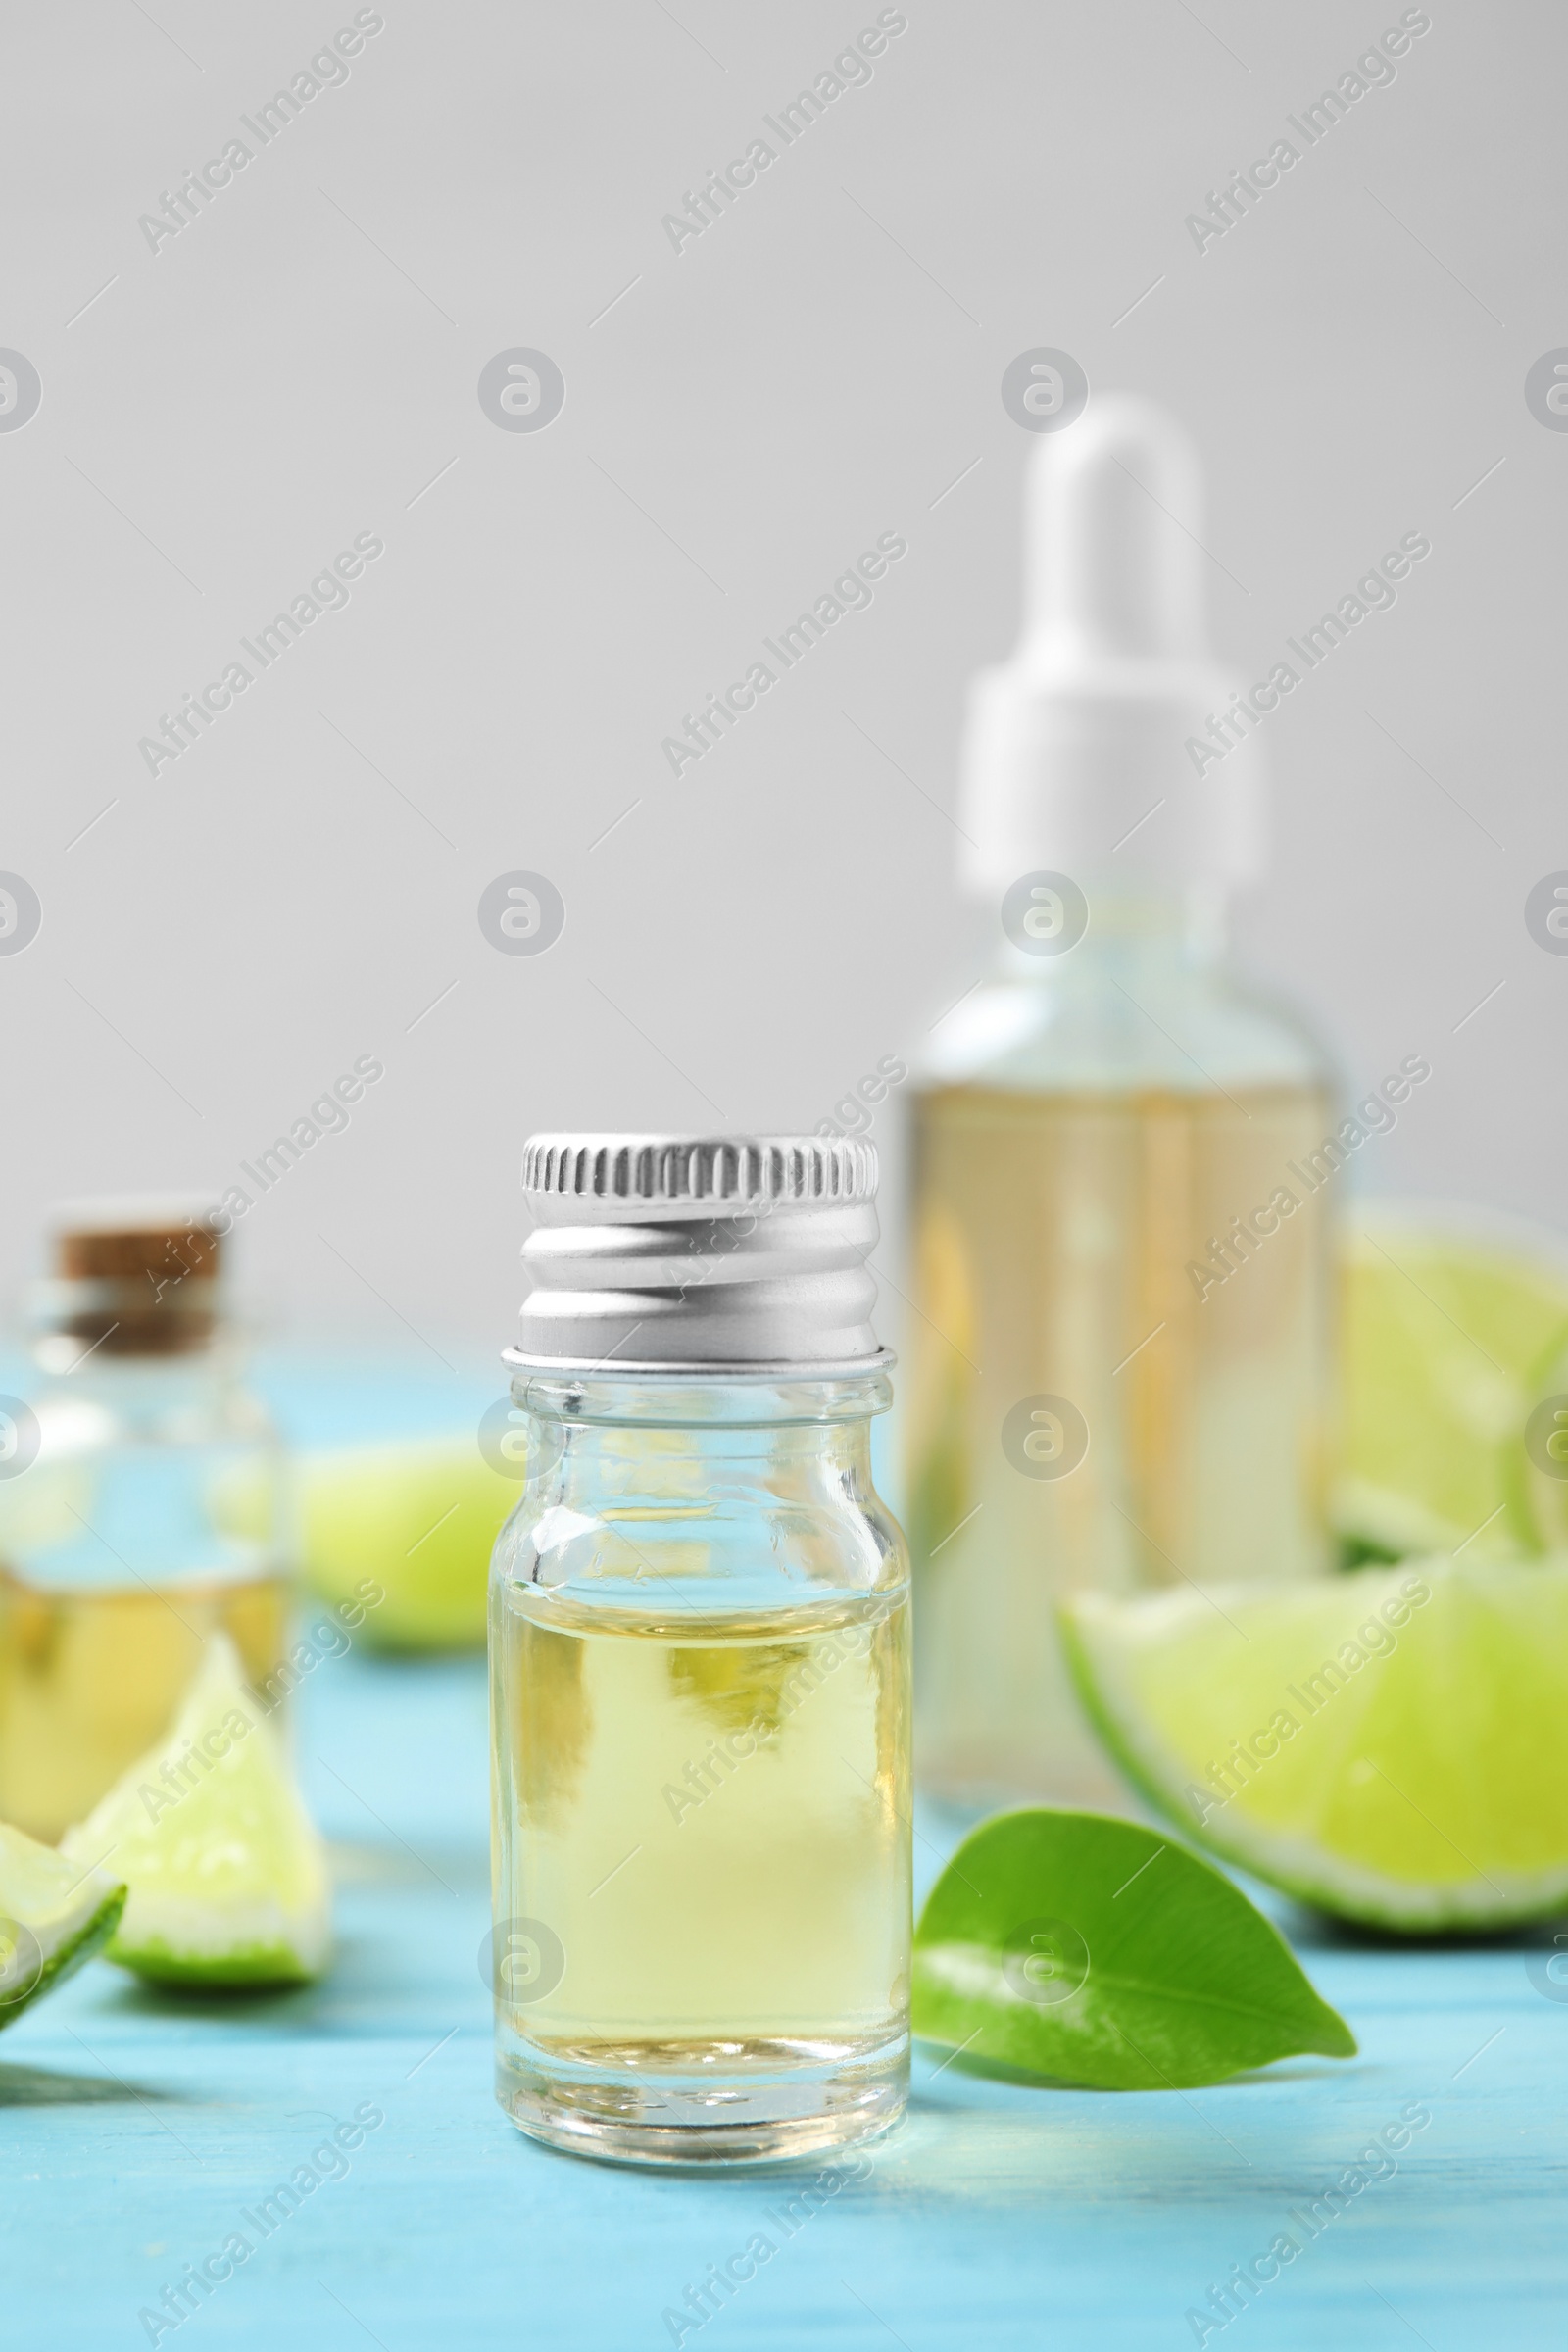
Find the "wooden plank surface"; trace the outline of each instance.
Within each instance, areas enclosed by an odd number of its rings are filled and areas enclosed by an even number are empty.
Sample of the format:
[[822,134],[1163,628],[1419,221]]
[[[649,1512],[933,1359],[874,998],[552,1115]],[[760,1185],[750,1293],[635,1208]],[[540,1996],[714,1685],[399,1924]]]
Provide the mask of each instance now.
[[[920,2063],[909,2123],[791,2237],[773,2220],[790,2177],[655,2178],[555,2155],[522,2139],[490,2097],[488,2005],[477,1955],[487,1926],[484,1688],[480,1663],[393,1666],[351,1657],[326,1663],[306,1692],[300,1745],[313,1802],[339,1849],[341,1956],[320,1987],[255,2001],[171,1999],[98,1964],[0,2042],[0,2262],[8,2345],[92,2351],[150,2340],[136,2314],[237,2231],[255,2249],[175,2332],[184,2344],[423,2347],[483,2326],[508,2344],[629,2348],[674,2342],[662,2312],[761,2230],[778,2248],[686,2344],[880,2346],[1173,2346],[1198,2340],[1183,2313],[1270,2244],[1381,2130],[1416,2101],[1432,2115],[1388,2176],[1367,2185],[1222,2333],[1256,2346],[1544,2345],[1564,2341],[1568,2009],[1531,1984],[1524,1945],[1401,1953],[1303,1935],[1308,1968],[1362,2039],[1357,2062],[1300,2061],[1247,2082],[1182,2096],[1027,2092]],[[358,2109],[385,2117],[267,2237],[246,2218]]]
[[[138,2313],[237,2233],[253,2250],[161,2343],[418,2352],[449,2342],[632,2352],[677,2341],[663,2313],[760,2231],[775,2250],[684,2344],[928,2352],[967,2346],[1098,2352],[1197,2343],[1187,2312],[1286,2231],[1304,2249],[1207,2343],[1345,2352],[1475,2352],[1568,2342],[1568,1998],[1549,1997],[1546,1936],[1448,1949],[1381,1948],[1281,1913],[1316,1983],[1353,2024],[1363,2054],[1350,2064],[1301,2060],[1248,2081],[1183,2095],[1087,2095],[992,2084],[920,2059],[910,2119],[808,2219],[788,2230],[775,2217],[801,2176],[663,2177],[594,2165],[533,2146],[505,2120],[491,2098],[488,1999],[477,1955],[487,1928],[487,1705],[480,1660],[391,1664],[356,1654],[324,1662],[303,1689],[297,1745],[311,1800],[336,1850],[340,1950],[321,1986],[258,2000],[170,1998],[100,1963],[0,2038],[0,2345],[15,2352],[107,2352],[152,2340]],[[1312,2240],[1294,2220],[1411,2103],[1432,2120]],[[256,2225],[259,2204],[325,2145],[334,2124],[369,2109],[383,2119],[270,2231]]]

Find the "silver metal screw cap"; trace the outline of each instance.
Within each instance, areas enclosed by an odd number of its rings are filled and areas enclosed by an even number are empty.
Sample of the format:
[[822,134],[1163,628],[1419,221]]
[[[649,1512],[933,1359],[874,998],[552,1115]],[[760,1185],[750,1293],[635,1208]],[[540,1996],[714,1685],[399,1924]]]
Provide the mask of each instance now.
[[864,1262],[878,1240],[875,1151],[862,1141],[802,1136],[540,1135],[524,1147],[523,1189],[536,1225],[521,1252],[533,1286],[522,1309],[519,1347],[506,1351],[509,1363],[542,1369],[822,1374],[869,1370],[888,1361],[870,1325],[876,1286]]

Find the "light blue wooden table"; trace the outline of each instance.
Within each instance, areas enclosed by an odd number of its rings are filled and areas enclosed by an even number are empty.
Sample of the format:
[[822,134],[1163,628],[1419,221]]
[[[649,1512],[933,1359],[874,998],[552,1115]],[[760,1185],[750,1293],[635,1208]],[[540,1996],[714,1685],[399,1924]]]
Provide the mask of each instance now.
[[[486,1691],[479,1659],[392,1665],[356,1654],[325,1662],[303,1688],[298,1746],[311,1800],[337,1852],[340,1956],[321,1986],[263,2000],[202,2002],[156,1995],[100,1962],[0,2038],[0,2344],[8,2352],[111,2352],[151,2340],[137,2314],[238,2232],[255,2248],[162,2343],[404,2352],[451,2343],[635,2352],[676,2340],[662,2314],[760,2230],[778,2249],[685,2344],[856,2350],[1176,2347],[1199,2340],[1185,2314],[1292,2224],[1407,2104],[1420,2102],[1432,2121],[1210,2344],[1362,2352],[1480,2352],[1568,2343],[1568,2002],[1543,1990],[1547,1937],[1452,1950],[1374,1948],[1283,1913],[1314,1981],[1354,2026],[1363,2054],[1344,2066],[1310,2060],[1191,2095],[1036,2093],[918,2061],[910,2119],[792,2235],[772,2218],[799,2176],[656,2177],[581,2163],[524,2141],[492,2102],[488,2000],[477,1955],[487,1927]],[[345,2120],[368,2109],[384,2119],[311,2190],[264,2235],[252,2217]],[[343,1406],[301,1380],[290,1389],[298,1427],[352,1435]]]

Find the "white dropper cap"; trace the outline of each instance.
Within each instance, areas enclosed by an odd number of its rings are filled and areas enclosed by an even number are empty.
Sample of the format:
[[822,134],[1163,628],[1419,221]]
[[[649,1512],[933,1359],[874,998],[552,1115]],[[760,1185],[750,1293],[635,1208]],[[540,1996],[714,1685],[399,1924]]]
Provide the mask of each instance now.
[[1257,713],[1229,723],[1230,748],[1212,759],[1189,750],[1190,738],[1216,755],[1228,741],[1209,722],[1231,711],[1244,680],[1221,665],[1208,649],[1200,468],[1195,451],[1175,422],[1152,404],[1126,393],[1093,399],[1072,425],[1039,439],[1026,480],[1024,622],[1013,656],[973,680],[962,765],[967,881],[989,897],[1002,893],[1023,872],[1056,868],[1082,883],[1140,893],[1206,886],[1210,891],[1254,877],[1262,866],[1262,762],[1253,738]]

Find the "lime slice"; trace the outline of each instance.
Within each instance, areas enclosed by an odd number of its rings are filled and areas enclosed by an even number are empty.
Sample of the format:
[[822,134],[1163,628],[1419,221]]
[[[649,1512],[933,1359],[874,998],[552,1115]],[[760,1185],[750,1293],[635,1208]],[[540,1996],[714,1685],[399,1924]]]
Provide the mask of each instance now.
[[1523,1486],[1523,1436],[1543,1361],[1568,1340],[1568,1256],[1556,1237],[1500,1220],[1490,1226],[1473,1214],[1382,1205],[1363,1212],[1342,1250],[1343,1474],[1334,1499],[1334,1521],[1352,1557],[1396,1558],[1414,1551],[1464,1548],[1469,1558],[1513,1557],[1543,1548]]
[[83,1824],[68,1832],[61,1850],[79,1864],[111,1862],[130,1890],[107,1956],[146,1977],[173,1983],[251,1985],[306,1981],[321,1973],[329,1955],[329,1892],[323,1845],[305,1809],[272,1725],[246,1683],[238,1654],[225,1636],[214,1636],[175,1723],[164,1741],[129,1768]]
[[109,1941],[126,1901],[126,1887],[105,1873],[70,1860],[12,1827],[0,1822],[0,2030],[13,2023],[32,2002],[71,1975]]
[[1557,1913],[1568,1904],[1568,1558],[1538,1562],[1411,1561],[1291,1589],[1239,1587],[1166,1592],[1122,1602],[1085,1594],[1061,1610],[1068,1660],[1086,1708],[1129,1780],[1165,1815],[1217,1855],[1328,1911],[1397,1932],[1492,1927]]
[[[479,1647],[485,1641],[489,1561],[496,1535],[522,1493],[521,1462],[514,1477],[496,1472],[468,1436],[328,1450],[303,1456],[296,1473],[307,1581],[323,1599],[356,1605],[365,1611],[356,1638],[376,1648]],[[254,1534],[266,1499],[255,1477],[228,1480],[214,1501],[220,1518],[238,1535]]]

